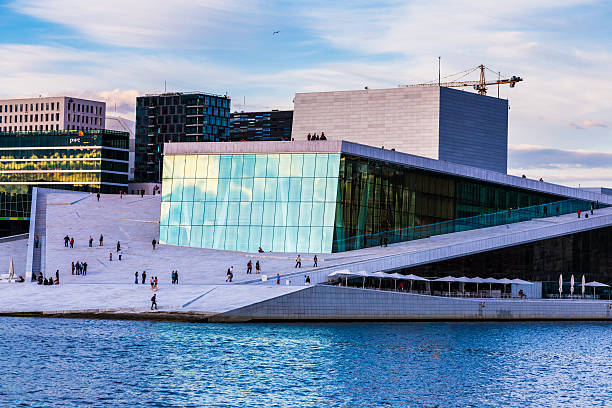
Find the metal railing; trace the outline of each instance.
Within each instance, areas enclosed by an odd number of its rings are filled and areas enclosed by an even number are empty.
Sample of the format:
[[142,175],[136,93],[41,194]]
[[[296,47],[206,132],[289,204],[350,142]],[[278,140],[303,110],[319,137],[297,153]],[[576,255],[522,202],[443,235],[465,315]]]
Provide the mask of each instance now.
[[[577,199],[569,199],[550,203],[520,208],[446,221],[438,223],[380,232],[372,234],[365,234],[333,241],[333,252],[340,252],[395,243],[428,238],[432,236],[452,233],[528,221],[535,218],[543,218],[575,213],[579,210],[586,214],[591,206],[591,202]],[[597,208],[607,207],[607,205],[596,204]]]

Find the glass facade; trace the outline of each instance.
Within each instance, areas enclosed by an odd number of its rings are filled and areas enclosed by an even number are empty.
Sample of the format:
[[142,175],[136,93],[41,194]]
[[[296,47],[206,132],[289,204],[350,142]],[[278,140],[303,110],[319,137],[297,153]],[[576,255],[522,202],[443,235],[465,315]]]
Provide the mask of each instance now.
[[264,251],[327,253],[331,252],[337,197],[340,154],[317,153],[313,154],[285,154],[177,155],[164,157],[160,227],[160,242],[167,244],[255,252],[260,246]]
[[230,141],[287,141],[291,140],[293,111],[280,111],[275,110],[264,112],[235,112],[231,114],[230,121]]

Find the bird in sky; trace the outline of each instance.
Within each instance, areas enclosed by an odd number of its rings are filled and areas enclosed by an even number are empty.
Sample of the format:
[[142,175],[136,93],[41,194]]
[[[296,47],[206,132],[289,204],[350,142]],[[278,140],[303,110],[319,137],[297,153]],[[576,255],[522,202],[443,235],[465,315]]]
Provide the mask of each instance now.
[[279,31],[275,31],[274,30],[273,35],[279,34],[281,32]]

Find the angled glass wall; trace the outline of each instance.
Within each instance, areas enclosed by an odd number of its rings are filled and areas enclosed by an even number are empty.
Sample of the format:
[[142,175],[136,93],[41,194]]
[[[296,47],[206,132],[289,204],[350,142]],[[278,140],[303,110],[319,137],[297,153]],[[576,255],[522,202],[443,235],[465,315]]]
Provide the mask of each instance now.
[[317,153],[313,154],[288,153],[284,154],[241,154],[223,155],[211,154],[189,155],[168,155],[164,157],[160,227],[160,242],[165,244],[255,252],[261,247],[266,252],[330,253],[332,248],[337,197],[340,154]]

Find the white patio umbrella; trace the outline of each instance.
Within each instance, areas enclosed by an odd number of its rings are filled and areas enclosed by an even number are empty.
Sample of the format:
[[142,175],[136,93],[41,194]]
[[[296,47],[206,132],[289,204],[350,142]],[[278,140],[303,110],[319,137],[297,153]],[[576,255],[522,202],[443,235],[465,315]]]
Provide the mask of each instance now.
[[410,274],[406,275],[405,274],[405,279],[411,280],[410,281],[410,292],[412,292],[413,281],[428,281],[428,279],[416,275]]
[[354,274],[356,276],[360,276],[363,278],[362,287],[364,290],[365,286],[365,281],[366,277],[370,276],[370,274],[365,271],[361,270],[363,271],[359,271]]
[[570,280],[570,297],[573,297],[574,289],[574,285],[575,281],[574,279],[574,275],[572,273]]
[[11,258],[9,268],[9,281],[13,279],[14,275],[14,267],[13,258]]
[[394,279],[395,290],[397,290],[397,280],[401,279],[405,279],[405,275],[404,275],[397,273],[390,273],[392,274],[388,274],[388,278],[389,277]]
[[469,278],[471,283],[476,283],[476,291],[478,297],[478,291],[479,285],[480,283],[484,283],[484,279],[483,279],[479,277],[475,277],[473,278]]
[[459,278],[458,279],[457,277],[456,282],[462,283],[461,287],[463,295],[465,295],[464,285],[463,284],[467,283],[471,283],[471,279],[465,276]]
[[595,298],[595,291],[596,287],[609,287],[609,285],[605,284],[595,281],[587,283],[586,282],[585,286],[593,287],[593,298]]
[[345,279],[345,286],[348,286],[348,277],[352,275],[352,274],[348,269],[345,269],[341,270],[335,271],[327,275],[330,277],[339,276],[346,278]]
[[582,295],[584,298],[585,290],[585,284],[586,280],[585,279],[585,275],[582,275],[582,283],[581,287]]
[[450,286],[451,282],[456,282],[457,280],[457,278],[450,276],[445,277],[432,280],[438,282],[448,282],[448,283],[449,291],[448,289],[449,296],[450,298]]
[[531,282],[516,278],[511,280],[511,283],[515,284],[528,285],[533,285],[533,282]]
[[381,289],[382,285],[382,278],[386,278],[389,276],[385,273],[381,272],[375,272],[370,275],[372,276],[379,277],[379,289]]
[[506,285],[512,283],[512,281],[510,279],[506,278],[501,278],[503,279],[499,279],[499,283],[502,283],[504,286],[504,294],[506,291]]
[[483,283],[489,283],[489,290],[491,293],[492,289],[492,284],[495,283],[499,283],[501,282],[497,279],[489,277],[490,278],[487,278],[483,279]]
[[563,282],[562,273],[559,278],[559,291],[560,297],[561,299],[563,288]]

